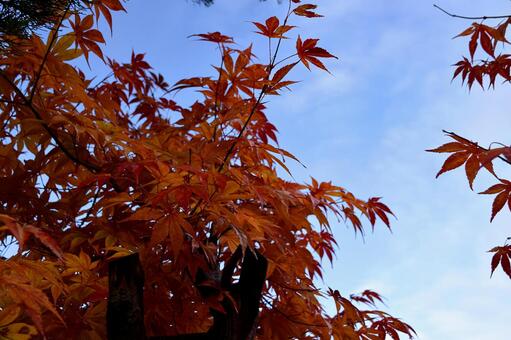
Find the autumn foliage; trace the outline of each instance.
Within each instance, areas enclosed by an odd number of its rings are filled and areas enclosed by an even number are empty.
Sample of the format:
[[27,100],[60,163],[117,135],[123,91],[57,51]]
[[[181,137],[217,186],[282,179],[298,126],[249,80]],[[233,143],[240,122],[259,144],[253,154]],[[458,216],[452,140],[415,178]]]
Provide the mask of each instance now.
[[[511,24],[511,17],[507,16],[483,17],[463,17],[447,13],[452,16],[465,19],[478,19],[480,22],[473,22],[472,25],[456,36],[468,39],[468,56],[454,64],[455,68],[453,78],[461,78],[462,83],[467,83],[469,90],[475,83],[484,88],[494,87],[497,81],[505,83],[511,82],[511,55],[505,52],[510,43],[507,38],[508,29]],[[463,166],[471,190],[476,177],[481,171],[486,172],[495,179],[495,184],[478,194],[493,195],[493,200],[490,221],[494,219],[496,215],[506,207],[511,210],[511,181],[505,178],[495,170],[494,164],[498,162],[505,166],[511,165],[511,148],[502,143],[494,142],[488,147],[484,147],[475,142],[451,132],[444,131],[451,141],[439,147],[428,151],[438,153],[446,153],[450,154],[445,161],[437,176]],[[511,245],[507,244],[508,238],[503,246],[495,247],[488,251],[493,254],[491,262],[491,275],[499,265],[511,279]],[[497,22],[487,24],[496,20]]]
[[[313,179],[306,185],[283,179],[278,174],[294,156],[278,146],[275,127],[265,116],[265,101],[291,87],[290,72],[301,65],[326,70],[324,59],[335,57],[320,46],[318,39],[306,38],[306,31],[296,37],[296,54],[282,58],[278,49],[296,28],[290,24],[294,16],[317,17],[316,6],[292,0],[284,17],[254,23],[254,28],[269,42],[273,52],[266,64],[255,58],[251,46],[240,50],[232,38],[218,32],[198,34],[194,38],[210,43],[221,54],[213,75],[188,78],[171,85],[151,67],[143,54],[133,53],[127,63],[109,59],[102,50],[106,40],[98,27],[105,23],[112,28],[112,12],[124,10],[120,0],[83,1],[83,11],[63,10],[49,35],[35,34],[28,38],[13,37],[13,45],[0,53],[0,210],[0,239],[4,248],[11,243],[18,253],[0,260],[0,338],[105,339],[108,286],[108,262],[138,252],[145,274],[145,323],[148,335],[173,335],[207,331],[212,322],[211,311],[223,313],[225,304],[238,308],[220,278],[225,267],[230,265],[235,277],[244,269],[249,270],[236,254],[250,252],[264,257],[268,263],[255,339],[370,339],[399,338],[399,333],[412,337],[413,328],[375,307],[382,298],[371,290],[347,296],[335,289],[319,290],[316,281],[322,277],[321,259],[332,261],[336,245],[327,216],[342,218],[358,232],[363,232],[361,215],[374,227],[378,219],[390,228],[390,210],[379,198],[359,199],[344,187]],[[112,71],[103,80],[91,70],[77,67],[77,60],[89,61],[97,57]],[[177,93],[188,88],[198,92],[198,100],[186,108],[175,101]],[[327,314],[319,299],[328,298],[336,309],[333,315]],[[505,182],[499,193],[510,192]],[[460,145],[455,151],[468,153]],[[504,155],[504,150],[490,160]]]

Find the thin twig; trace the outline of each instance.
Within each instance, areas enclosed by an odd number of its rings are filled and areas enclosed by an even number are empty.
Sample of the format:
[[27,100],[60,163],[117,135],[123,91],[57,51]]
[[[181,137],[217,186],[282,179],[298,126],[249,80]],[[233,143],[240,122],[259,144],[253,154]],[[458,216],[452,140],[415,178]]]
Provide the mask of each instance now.
[[[473,142],[465,138],[460,136],[455,133],[444,130],[441,130],[445,133],[449,135],[454,136],[477,148],[481,149],[485,151],[489,151],[492,149],[488,148],[485,148],[479,145],[475,142]],[[491,171],[487,169],[489,173],[493,175],[498,181],[502,182],[502,179],[493,171]],[[510,161],[505,158],[501,156],[497,156],[496,158],[498,158],[506,163],[511,165],[511,161]]]
[[325,328],[328,326],[319,324],[314,324],[306,322],[297,319],[296,320],[294,316],[292,317],[282,311],[271,302],[273,301],[269,301],[269,299],[264,296],[262,296],[263,300],[268,304],[271,309],[276,311],[289,321],[293,323],[294,323],[306,326],[313,327]]
[[[228,162],[233,151],[236,145],[243,135],[247,127],[265,95],[266,95],[266,91],[271,87],[266,84],[261,88],[261,90],[258,97],[242,127],[240,131],[229,148],[221,164],[218,169],[219,174],[222,171]],[[270,63],[268,66],[267,80],[269,80],[270,75],[275,66],[275,62],[278,55],[279,49],[283,38],[281,36],[279,39],[272,58],[270,56]],[[197,210],[204,200],[201,198],[197,203],[192,210],[188,216],[193,217]],[[289,0],[289,4],[286,16],[283,23],[284,27],[287,23],[291,13],[291,0]],[[210,196],[209,194],[209,201],[216,193],[216,188]]]
[[[76,164],[84,167],[91,172],[95,174],[100,172],[101,168],[95,165],[82,160],[75,155],[70,152],[60,140],[57,135],[43,119],[40,113],[23,93],[4,73],[0,71],[0,77],[6,80],[16,93],[23,101],[23,104],[30,109],[34,115],[40,122],[43,127],[54,141],[60,150],[72,161]],[[123,191],[114,179],[110,178],[110,182],[112,186],[116,192],[121,192]]]
[[80,224],[79,228],[82,228],[86,221],[90,216],[95,205],[99,196],[99,194],[101,190],[99,187],[95,194],[92,201],[91,206],[88,210],[85,217],[82,220]]
[[[110,72],[109,74],[105,76],[102,80],[95,85],[89,88],[86,89],[90,91],[92,90],[95,90],[97,88],[102,84],[106,82],[113,74],[113,72]],[[74,109],[76,111],[79,105],[83,103],[78,101],[73,107],[73,111]]]
[[228,150],[219,168],[218,167],[218,172],[221,172],[228,161],[237,143],[241,138],[248,125],[261,102],[262,98],[263,98],[268,87],[267,85],[264,85],[260,93],[256,102],[253,106],[251,110],[249,115],[245,121],[240,131]]
[[[278,54],[278,51],[280,47],[283,37],[284,36],[280,36],[278,40],[274,55],[273,54],[273,59],[270,64],[270,69],[269,73],[270,73],[272,68],[275,66],[275,62]],[[288,10],[282,26],[284,26],[285,27],[289,19],[291,12],[291,8],[292,4],[291,0],[289,0],[288,3]]]
[[[22,100],[24,105],[30,109],[34,115],[40,122],[43,127],[54,141],[60,150],[72,161],[76,164],[84,167],[92,173],[96,174],[100,172],[101,168],[91,163],[82,160],[75,155],[70,152],[60,140],[57,135],[50,127],[47,123],[42,117],[40,113],[23,93],[16,85],[11,79],[4,74],[4,72],[0,71],[0,77],[6,80],[16,93]],[[121,192],[123,191],[116,181],[111,177],[109,181],[113,188],[117,192]]]
[[[235,146],[242,136],[257,109],[265,95],[267,90],[268,90],[269,86],[265,84],[262,88],[258,97],[258,98],[245,122],[237,136],[234,141],[231,145],[226,154],[221,165],[218,170],[218,172],[221,172],[226,164],[230,156],[233,151]],[[281,36],[278,40],[276,48],[268,66],[268,71],[267,78],[269,79],[271,73],[275,66],[275,62],[278,55],[279,49],[283,38]],[[287,13],[282,26],[286,26],[288,20],[291,13],[291,1],[289,1],[289,5]]]
[[[215,91],[214,104],[214,121],[217,119],[219,111],[218,98],[218,93],[222,76],[223,69],[226,51],[225,51],[224,47],[219,44],[218,46],[221,51],[222,56],[218,79],[217,79]],[[214,133],[213,131],[212,141],[215,142],[216,140],[216,136],[219,123],[214,126]]]
[[32,112],[37,119],[40,120],[41,124],[65,155],[74,162],[79,165],[83,166],[92,172],[96,174],[99,170],[99,168],[92,164],[83,161],[78,158],[69,151],[63,144],[60,140],[57,135],[42,118],[42,116],[39,112],[33,105],[30,101],[16,85],[2,72],[0,72],[0,76],[8,82],[16,93],[16,94],[22,98],[24,105],[28,107]]
[[15,104],[16,102],[12,100],[2,99],[0,99],[0,102],[8,104]]
[[295,53],[293,54],[288,56],[282,59],[274,64],[274,67],[287,60],[298,55],[299,54]]
[[42,72],[54,43],[58,36],[59,31],[64,19],[67,14],[71,4],[71,1],[66,7],[66,8],[60,19],[58,24],[54,31],[54,33],[47,48],[44,56],[37,72],[32,89],[28,98],[28,103],[32,103],[33,98],[37,89],[38,84],[42,74]]
[[2,127],[2,132],[5,131],[8,124],[11,119],[12,119],[14,112],[11,112],[5,120]]
[[[445,134],[454,136],[461,139],[470,144],[485,151],[489,151],[492,149],[485,148],[476,143],[461,136],[453,132],[445,131],[447,130],[442,130]],[[511,166],[511,161],[510,161],[505,158],[501,156],[496,157],[500,159]]]
[[477,20],[496,19],[500,19],[511,18],[511,15],[507,15],[489,16],[464,16],[451,13],[447,11],[436,4],[432,5],[436,8],[449,16],[456,18],[472,20]]
[[315,288],[310,288],[292,287],[285,284],[274,281],[272,281],[272,284],[275,284],[281,287],[281,288],[293,291],[300,292],[306,292],[315,293],[319,292],[319,289]]

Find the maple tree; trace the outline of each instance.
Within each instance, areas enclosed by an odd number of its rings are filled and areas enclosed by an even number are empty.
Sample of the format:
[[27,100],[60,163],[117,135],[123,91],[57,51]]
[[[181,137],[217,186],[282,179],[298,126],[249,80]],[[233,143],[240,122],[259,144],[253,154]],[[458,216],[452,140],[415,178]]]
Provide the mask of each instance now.
[[[257,325],[236,335],[264,339],[382,339],[415,334],[408,324],[376,308],[382,297],[369,289],[359,294],[343,295],[336,289],[319,290],[315,280],[322,277],[321,259],[333,260],[336,243],[326,215],[333,214],[353,226],[355,232],[364,232],[360,216],[365,216],[373,228],[379,219],[390,229],[390,209],[376,197],[363,201],[341,186],[313,179],[306,185],[283,179],[276,171],[288,171],[285,161],[297,159],[277,144],[276,128],[265,116],[265,99],[279,94],[294,83],[287,75],[300,64],[326,70],[323,59],[335,57],[318,45],[318,39],[297,37],[295,54],[281,59],[278,53],[286,35],[296,28],[289,23],[294,16],[317,17],[316,5],[290,0],[283,20],[273,16],[264,22],[253,22],[258,34],[267,38],[273,50],[267,63],[256,62],[251,46],[238,50],[232,38],[217,32],[194,35],[218,48],[221,61],[214,76],[186,78],[172,86],[148,64],[143,54],[132,53],[130,62],[120,63],[103,55],[104,38],[97,26],[102,19],[112,29],[112,12],[125,10],[119,0],[82,1],[83,11],[64,10],[45,39],[37,31],[28,38],[16,37],[16,50],[2,49],[0,56],[0,203],[0,239],[4,247],[15,243],[18,254],[0,260],[0,339],[58,338],[105,339],[108,294],[109,265],[137,253],[145,276],[144,299],[145,327],[149,336],[168,336],[211,332],[224,313],[242,313],[247,296],[236,296],[237,288],[258,299],[250,317]],[[112,72],[99,82],[75,65],[77,60],[88,60],[98,57]],[[179,106],[173,94],[186,89],[197,89],[200,98],[189,107]],[[337,311],[329,316],[320,302],[321,296],[330,298]],[[244,279],[252,276],[261,282],[259,290]]]
[[[508,28],[511,23],[511,16],[506,15],[471,17],[453,14],[435,5],[440,10],[452,17],[478,21],[473,23],[455,37],[465,37],[469,39],[468,45],[469,55],[456,63],[453,78],[461,78],[462,83],[467,84],[469,89],[476,83],[482,88],[494,88],[497,80],[507,83],[511,81],[511,54],[505,53],[510,43],[508,39]],[[451,132],[444,131],[451,141],[437,148],[426,151],[438,153],[450,153],[436,176],[463,166],[470,187],[473,191],[473,183],[480,171],[488,172],[494,179],[496,183],[480,193],[484,195],[495,195],[492,206],[490,221],[506,206],[511,210],[511,181],[505,178],[495,170],[494,163],[498,162],[504,165],[511,165],[511,148],[502,143],[494,142],[488,147],[484,147],[475,142]],[[511,279],[511,246],[507,240],[502,246],[496,246],[488,251],[493,254],[491,262],[491,276],[499,265]]]

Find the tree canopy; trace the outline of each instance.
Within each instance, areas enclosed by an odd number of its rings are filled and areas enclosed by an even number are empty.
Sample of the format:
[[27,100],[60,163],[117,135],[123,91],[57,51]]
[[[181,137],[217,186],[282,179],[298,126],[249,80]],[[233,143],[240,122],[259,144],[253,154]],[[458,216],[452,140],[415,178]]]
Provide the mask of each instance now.
[[[146,282],[143,293],[145,326],[148,336],[175,336],[194,333],[220,334],[217,321],[227,314],[253,323],[240,322],[231,339],[255,338],[260,339],[381,339],[403,335],[411,337],[415,332],[408,324],[376,308],[382,297],[372,290],[350,295],[333,288],[319,290],[316,280],[322,276],[321,260],[333,260],[336,244],[327,216],[336,216],[363,234],[362,216],[373,229],[378,220],[390,229],[391,210],[377,197],[361,200],[344,187],[312,178],[307,184],[281,178],[278,171],[289,171],[285,162],[297,159],[277,144],[276,128],[266,117],[266,101],[296,83],[288,77],[297,66],[327,70],[324,60],[335,58],[313,38],[292,35],[296,52],[282,58],[280,48],[297,28],[291,22],[297,16],[316,18],[316,5],[289,0],[286,15],[254,23],[257,33],[267,38],[272,50],[268,61],[255,58],[251,46],[240,48],[232,37],[216,32],[196,34],[194,38],[209,43],[221,53],[212,75],[187,77],[171,85],[148,63],[144,54],[133,52],[126,63],[110,59],[103,52],[105,40],[97,25],[112,25],[112,12],[125,9],[119,0],[82,1],[83,12],[62,11],[47,37],[37,31],[27,37],[17,36],[17,54],[8,49],[0,53],[0,194],[0,239],[3,245],[16,244],[18,254],[0,260],[0,334],[8,338],[27,339],[31,337],[97,339],[106,338],[107,302],[123,296],[109,296],[109,264],[137,253]],[[111,70],[107,77],[97,80],[93,70],[81,70],[75,62],[96,57]],[[191,106],[181,106],[174,96],[191,88],[202,95]],[[319,301],[321,297],[329,298],[336,311],[330,316]],[[247,311],[248,299],[258,303]]]

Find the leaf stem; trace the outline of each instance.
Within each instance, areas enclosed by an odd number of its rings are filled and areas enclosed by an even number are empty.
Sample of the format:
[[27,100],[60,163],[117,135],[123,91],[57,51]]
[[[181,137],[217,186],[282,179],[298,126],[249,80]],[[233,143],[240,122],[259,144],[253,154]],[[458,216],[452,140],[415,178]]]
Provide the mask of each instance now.
[[[472,141],[465,138],[453,132],[445,131],[447,130],[442,130],[445,134],[455,136],[478,148],[482,149],[485,151],[489,151],[492,149],[485,148]],[[501,156],[496,157],[500,159],[511,166],[511,161],[510,161],[505,158]]]

